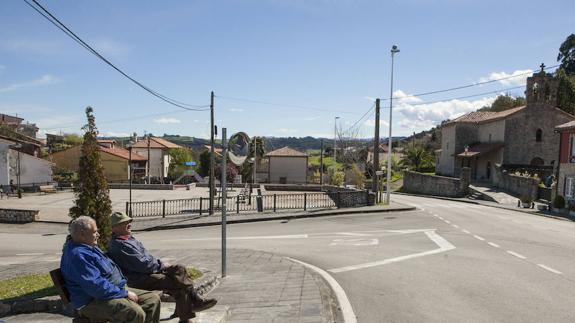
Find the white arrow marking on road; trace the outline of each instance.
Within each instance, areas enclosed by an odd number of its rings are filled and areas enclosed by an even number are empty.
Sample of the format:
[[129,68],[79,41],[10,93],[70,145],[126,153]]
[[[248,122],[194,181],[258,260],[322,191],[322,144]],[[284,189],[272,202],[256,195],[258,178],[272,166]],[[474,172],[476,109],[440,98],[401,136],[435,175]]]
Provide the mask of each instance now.
[[434,250],[402,256],[383,260],[379,261],[355,265],[336,268],[327,270],[334,273],[338,273],[360,269],[368,268],[387,264],[394,263],[419,257],[436,254],[448,251],[457,248],[442,237],[438,235],[435,231],[426,231],[425,234],[435,243],[440,247]]
[[359,233],[349,232],[338,232],[337,234],[341,235],[354,236],[370,236],[370,234]]
[[365,246],[376,245],[380,244],[378,239],[335,239],[328,245],[333,246],[340,245]]

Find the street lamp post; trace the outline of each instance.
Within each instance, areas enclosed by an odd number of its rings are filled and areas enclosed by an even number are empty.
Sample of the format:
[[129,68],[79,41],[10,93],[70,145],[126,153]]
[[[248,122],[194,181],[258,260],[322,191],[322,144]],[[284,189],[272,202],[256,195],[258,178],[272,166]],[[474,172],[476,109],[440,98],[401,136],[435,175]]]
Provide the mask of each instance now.
[[393,45],[391,51],[391,57],[392,61],[391,68],[391,83],[390,87],[391,87],[390,93],[389,126],[388,153],[387,160],[387,175],[386,190],[385,203],[388,204],[390,203],[390,195],[391,173],[391,164],[392,150],[393,152],[392,145],[392,119],[393,97],[393,84],[394,62],[394,55],[400,52],[399,48],[395,45]]
[[22,193],[20,188],[21,180],[20,181],[21,173],[21,167],[20,156],[20,152],[21,151],[17,150],[22,148],[22,146],[20,143],[16,143],[16,144],[10,146],[10,148],[12,148],[16,150],[17,152],[17,167],[16,171],[17,179],[17,190],[18,198],[22,198]]
[[130,141],[127,146],[129,153],[129,178],[128,176],[129,182],[129,201],[128,216],[132,217],[132,173],[133,175],[132,168],[132,147],[133,143],[134,142]]
[[341,118],[337,116],[334,119],[334,136],[333,155],[333,166],[332,183],[332,185],[335,178],[335,175],[337,170],[336,153],[336,148],[337,142],[336,144],[337,136],[337,119]]

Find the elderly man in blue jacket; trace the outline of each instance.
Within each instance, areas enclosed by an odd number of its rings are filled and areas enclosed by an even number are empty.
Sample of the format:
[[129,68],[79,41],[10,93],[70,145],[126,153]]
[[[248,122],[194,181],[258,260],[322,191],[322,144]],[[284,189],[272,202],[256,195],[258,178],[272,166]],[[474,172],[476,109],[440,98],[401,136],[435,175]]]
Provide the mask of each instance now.
[[218,302],[214,299],[201,299],[193,287],[193,281],[189,276],[185,267],[181,265],[171,265],[156,258],[149,253],[141,243],[131,235],[131,226],[132,218],[120,212],[114,212],[111,217],[112,230],[113,234],[108,246],[108,254],[118,265],[127,278],[130,287],[148,290],[159,290],[166,291],[175,298],[176,308],[173,317],[179,317],[180,322],[188,322],[191,318],[195,317],[195,313],[210,308]]
[[96,223],[91,217],[81,216],[70,222],[69,229],[71,238],[64,246],[61,262],[61,270],[73,305],[81,315],[89,318],[93,321],[109,320],[130,323],[159,323],[160,311],[160,299],[158,295],[152,292],[134,289],[126,289],[126,280],[115,263],[102,252],[97,246],[97,242],[99,235]]

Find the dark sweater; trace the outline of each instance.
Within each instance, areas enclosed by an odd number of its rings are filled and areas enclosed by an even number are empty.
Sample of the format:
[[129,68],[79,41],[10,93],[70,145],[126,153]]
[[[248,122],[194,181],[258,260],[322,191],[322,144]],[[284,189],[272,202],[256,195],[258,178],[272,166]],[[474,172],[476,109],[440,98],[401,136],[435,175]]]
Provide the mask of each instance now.
[[128,281],[128,286],[132,286],[138,281],[153,273],[159,273],[164,267],[160,260],[152,256],[139,241],[132,236],[118,236],[114,234],[108,245],[108,255],[120,268]]

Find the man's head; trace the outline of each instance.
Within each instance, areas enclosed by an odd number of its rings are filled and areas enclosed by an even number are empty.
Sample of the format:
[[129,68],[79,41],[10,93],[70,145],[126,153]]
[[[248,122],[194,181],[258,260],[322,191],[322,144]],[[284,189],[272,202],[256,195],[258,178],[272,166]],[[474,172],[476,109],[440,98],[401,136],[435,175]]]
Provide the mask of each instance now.
[[85,216],[80,216],[70,222],[69,231],[73,241],[76,243],[81,243],[86,244],[92,246],[96,246],[99,236],[100,236],[98,230],[96,223],[91,217]]
[[113,233],[119,236],[124,236],[131,235],[131,226],[132,218],[121,212],[115,212],[111,215],[111,219],[112,231]]

